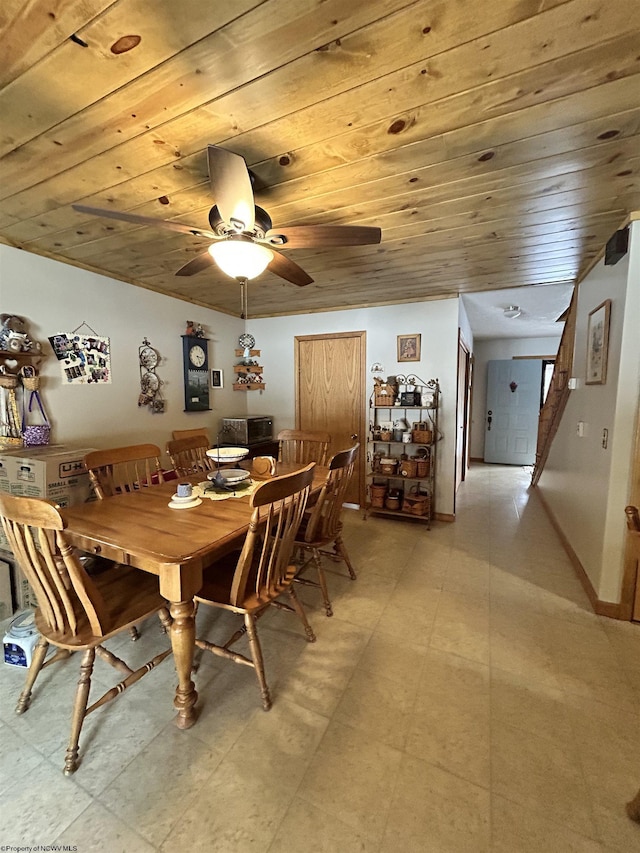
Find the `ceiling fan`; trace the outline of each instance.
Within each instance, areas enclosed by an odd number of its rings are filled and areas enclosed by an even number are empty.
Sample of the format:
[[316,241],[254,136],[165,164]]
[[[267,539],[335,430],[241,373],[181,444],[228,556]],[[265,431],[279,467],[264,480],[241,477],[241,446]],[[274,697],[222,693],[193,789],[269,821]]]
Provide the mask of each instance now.
[[295,285],[304,286],[314,281],[301,267],[280,252],[280,248],[299,248],[352,246],[380,243],[382,231],[377,227],[329,225],[303,225],[274,230],[269,214],[254,202],[251,175],[243,156],[210,144],[207,149],[210,184],[215,202],[208,215],[211,230],[197,228],[175,222],[77,204],[71,206],[79,212],[145,225],[156,226],[212,240],[211,246],[181,267],[175,274],[179,276],[190,276],[205,270],[215,262],[224,272],[242,283],[258,275],[266,269]]

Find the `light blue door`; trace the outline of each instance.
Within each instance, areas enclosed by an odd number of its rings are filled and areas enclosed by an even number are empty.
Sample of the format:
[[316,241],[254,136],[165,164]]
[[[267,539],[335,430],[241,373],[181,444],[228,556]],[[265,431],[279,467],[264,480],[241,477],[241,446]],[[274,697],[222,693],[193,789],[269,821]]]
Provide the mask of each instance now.
[[517,465],[530,465],[535,463],[542,376],[542,359],[513,359],[509,360],[493,360],[488,362],[487,391],[487,402],[485,416],[485,439],[484,462]]

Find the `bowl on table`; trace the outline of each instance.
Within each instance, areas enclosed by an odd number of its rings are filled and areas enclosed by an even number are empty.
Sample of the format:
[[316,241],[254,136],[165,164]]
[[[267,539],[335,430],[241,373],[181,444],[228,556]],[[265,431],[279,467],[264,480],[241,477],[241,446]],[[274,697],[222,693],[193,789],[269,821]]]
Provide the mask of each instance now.
[[207,456],[211,458],[219,465],[237,463],[246,457],[249,453],[249,448],[230,446],[228,447],[215,447],[206,451]]
[[231,468],[209,472],[206,477],[217,485],[224,487],[233,487],[250,479],[250,471],[243,469],[238,469]]

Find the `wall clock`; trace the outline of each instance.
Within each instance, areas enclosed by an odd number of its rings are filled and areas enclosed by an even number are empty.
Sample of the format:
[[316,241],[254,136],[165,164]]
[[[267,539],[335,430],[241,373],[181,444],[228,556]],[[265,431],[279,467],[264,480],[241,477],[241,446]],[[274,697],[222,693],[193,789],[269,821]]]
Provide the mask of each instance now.
[[200,337],[183,335],[183,365],[185,400],[185,411],[210,411],[209,400],[209,377],[207,343],[207,339]]
[[255,339],[250,333],[244,333],[239,336],[238,342],[240,347],[244,349],[248,348],[250,349],[254,347],[255,343]]

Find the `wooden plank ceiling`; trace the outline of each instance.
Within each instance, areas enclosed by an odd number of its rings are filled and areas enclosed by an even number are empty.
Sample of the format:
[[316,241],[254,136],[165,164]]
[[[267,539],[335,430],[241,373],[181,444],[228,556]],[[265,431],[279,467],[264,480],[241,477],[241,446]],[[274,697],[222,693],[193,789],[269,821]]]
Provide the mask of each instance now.
[[180,0],[2,0],[0,14],[0,241],[230,314],[240,313],[239,286],[213,266],[196,276],[175,278],[175,271],[209,244],[202,238],[75,213],[74,201],[207,228],[212,198],[207,175],[206,145],[215,144],[243,155],[256,177],[256,203],[267,209],[276,226],[325,223],[380,226],[383,237],[379,246],[288,251],[315,281],[302,289],[266,272],[249,287],[249,314],[262,316],[446,297],[464,292],[575,281],[629,212],[640,207],[640,50],[640,3],[623,0],[320,0]]

